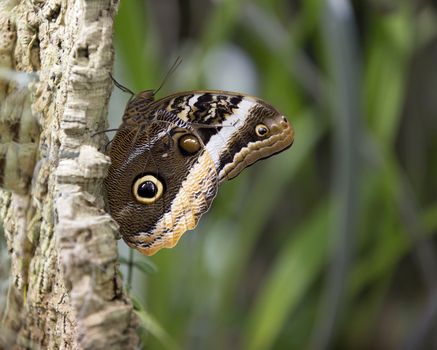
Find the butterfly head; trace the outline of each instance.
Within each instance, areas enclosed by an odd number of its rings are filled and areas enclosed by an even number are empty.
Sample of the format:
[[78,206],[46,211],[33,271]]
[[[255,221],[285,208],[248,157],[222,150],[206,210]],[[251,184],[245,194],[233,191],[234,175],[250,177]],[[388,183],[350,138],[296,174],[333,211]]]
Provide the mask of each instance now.
[[123,122],[127,124],[136,125],[142,121],[146,116],[151,104],[155,101],[155,90],[144,90],[132,96],[127,105],[123,118]]
[[140,103],[148,104],[152,103],[155,99],[155,90],[152,90],[148,89],[150,90],[145,90],[140,92],[136,94],[131,102],[135,100],[140,101],[142,102]]

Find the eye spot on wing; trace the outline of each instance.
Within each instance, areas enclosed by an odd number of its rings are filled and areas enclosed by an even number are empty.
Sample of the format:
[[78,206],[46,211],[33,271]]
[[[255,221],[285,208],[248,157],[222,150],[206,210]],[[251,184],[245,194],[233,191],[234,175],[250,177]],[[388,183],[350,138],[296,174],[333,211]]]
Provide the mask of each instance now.
[[259,124],[257,124],[255,128],[255,132],[258,137],[263,138],[267,136],[268,136],[270,130],[269,129],[267,126],[261,123]]
[[163,195],[164,189],[163,183],[159,179],[152,175],[146,175],[137,179],[132,186],[132,190],[134,197],[136,201],[142,204],[152,204],[156,202]]
[[184,154],[193,155],[200,151],[201,148],[201,144],[199,140],[195,135],[191,134],[188,134],[181,136],[178,141],[178,144],[181,150]]

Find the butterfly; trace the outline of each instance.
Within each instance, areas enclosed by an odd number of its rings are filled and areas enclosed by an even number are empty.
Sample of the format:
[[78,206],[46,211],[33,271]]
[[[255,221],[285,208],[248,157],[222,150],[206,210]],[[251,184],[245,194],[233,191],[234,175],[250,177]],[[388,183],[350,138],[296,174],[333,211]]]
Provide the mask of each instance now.
[[271,105],[255,97],[233,92],[214,90],[205,90],[180,92],[155,101],[153,91],[147,90],[137,94],[129,101],[124,114],[122,123],[112,141],[109,153],[112,162],[105,183],[110,213],[120,226],[120,233],[127,244],[146,255],[152,255],[161,249],[174,247],[184,232],[195,228],[203,214],[208,211],[221,183],[238,175],[242,170],[258,161],[283,151],[293,145],[294,131],[287,118]]

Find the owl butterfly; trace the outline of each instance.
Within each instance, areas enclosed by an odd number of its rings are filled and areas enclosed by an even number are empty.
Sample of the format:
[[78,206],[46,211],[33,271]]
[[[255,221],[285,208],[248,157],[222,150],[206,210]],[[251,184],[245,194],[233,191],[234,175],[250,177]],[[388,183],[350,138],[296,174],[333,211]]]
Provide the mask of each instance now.
[[152,255],[162,248],[174,247],[183,233],[195,228],[202,214],[208,211],[221,183],[235,177],[245,168],[264,158],[269,157],[290,147],[293,142],[294,132],[287,119],[272,106],[254,97],[226,91],[193,91],[179,93],[154,101],[154,91],[146,90],[134,96],[127,105],[122,122],[112,142],[110,150],[111,165],[105,182],[110,212],[120,226],[120,231],[127,244],[146,255]]

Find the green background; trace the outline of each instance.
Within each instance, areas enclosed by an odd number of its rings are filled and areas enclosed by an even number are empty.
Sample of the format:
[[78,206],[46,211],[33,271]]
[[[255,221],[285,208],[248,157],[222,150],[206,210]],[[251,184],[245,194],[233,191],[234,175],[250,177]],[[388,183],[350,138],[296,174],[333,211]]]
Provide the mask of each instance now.
[[[435,1],[335,1],[309,0],[305,1],[179,0],[143,1],[122,0],[116,22],[116,78],[135,92],[157,88],[177,56],[183,57],[182,63],[157,96],[192,89],[225,89],[254,94],[274,105],[288,117],[296,131],[294,147],[279,155],[258,163],[221,188],[212,208],[195,231],[186,233],[174,249],[161,251],[149,259],[135,253],[132,296],[141,319],[143,346],[148,349],[378,349],[416,349],[437,347],[436,239],[437,223],[437,28]],[[118,126],[128,97],[114,90],[110,109],[111,125]],[[128,250],[121,241],[120,252],[127,260]]]

